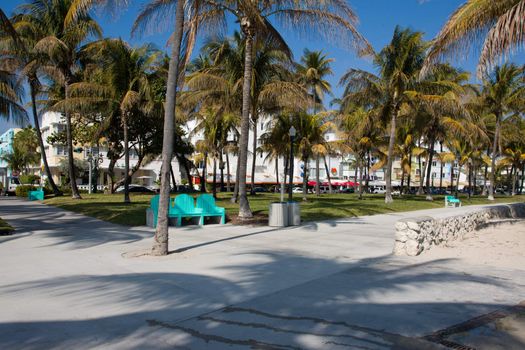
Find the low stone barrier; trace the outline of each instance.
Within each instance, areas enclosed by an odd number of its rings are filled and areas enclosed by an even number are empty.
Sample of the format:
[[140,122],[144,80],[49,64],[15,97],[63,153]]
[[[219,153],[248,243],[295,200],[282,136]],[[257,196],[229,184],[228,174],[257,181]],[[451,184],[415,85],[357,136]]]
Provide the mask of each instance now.
[[416,256],[436,245],[443,245],[453,241],[461,240],[474,231],[486,226],[495,221],[507,219],[518,219],[525,218],[525,203],[513,203],[515,204],[491,206],[483,208],[459,215],[455,216],[441,218],[425,217],[421,217],[399,220],[395,225],[395,243],[393,251],[394,255],[401,255]]

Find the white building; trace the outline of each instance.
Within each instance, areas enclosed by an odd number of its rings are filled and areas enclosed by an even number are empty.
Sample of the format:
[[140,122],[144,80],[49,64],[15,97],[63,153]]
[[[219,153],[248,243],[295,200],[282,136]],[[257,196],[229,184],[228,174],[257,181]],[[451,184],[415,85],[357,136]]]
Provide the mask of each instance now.
[[[44,140],[46,154],[55,182],[60,183],[61,171],[60,163],[66,161],[67,147],[60,145],[52,145],[47,142],[47,137],[56,132],[65,131],[65,122],[59,113],[49,112],[44,114],[41,128]],[[284,159],[279,158],[276,175],[276,160],[266,160],[267,155],[258,152],[256,161],[254,183],[258,185],[276,185],[277,175],[280,181],[284,180]],[[346,155],[337,157],[331,156],[326,157],[328,168],[333,181],[356,181],[354,162],[351,156]],[[143,165],[132,177],[132,183],[150,186],[154,185],[159,180],[161,164],[160,158]],[[308,169],[309,181],[315,181],[316,163],[312,158],[306,166],[299,159],[295,158],[293,180],[294,184],[301,184],[303,180],[304,168]],[[107,149],[102,146],[98,149],[93,149],[95,155],[99,155],[102,159],[100,166],[98,185],[105,188],[110,183],[108,169],[110,161],[107,157]],[[253,141],[253,132],[249,133],[247,184],[251,184],[252,159],[254,150]],[[194,121],[189,121],[184,129],[193,145],[204,138],[202,134],[193,134],[192,132],[196,125]],[[441,171],[439,160],[436,156],[432,163],[431,172],[434,186],[439,186]],[[399,185],[402,173],[399,159],[396,159],[393,164],[392,179],[394,185]],[[411,186],[418,186],[420,177],[416,156],[414,157],[412,169]],[[186,176],[182,175],[178,162],[174,159],[172,166],[176,183],[180,184],[186,180]],[[236,155],[229,154],[231,184],[234,182],[238,159]],[[267,131],[269,118],[261,117],[257,125],[257,134],[259,138]],[[124,176],[124,157],[116,162],[114,172],[117,180]],[[384,169],[369,172],[369,181],[384,181]],[[443,164],[443,186],[449,185],[451,164]],[[204,162],[200,162],[192,172],[194,183],[199,183],[198,175],[202,175]],[[206,171],[206,181],[211,184],[213,178],[213,163],[209,159]],[[327,182],[327,176],[323,158],[321,159],[319,171],[321,182]],[[335,130],[325,134],[326,141],[336,141],[338,137]],[[137,163],[137,154],[131,149],[130,156],[130,168]],[[75,158],[86,160],[89,147],[84,147],[83,153],[75,154]],[[87,188],[88,179],[85,175],[84,178],[77,179],[78,184]],[[217,162],[217,184],[221,182],[220,171],[220,164]],[[466,175],[462,173],[460,177],[460,183],[465,184],[466,180]],[[227,181],[227,175],[226,166],[224,165],[223,174],[225,184]],[[260,138],[257,142],[257,147],[261,146]],[[371,164],[375,163],[377,159],[371,159]],[[421,165],[425,169],[424,158]],[[362,177],[359,173],[357,181]]]

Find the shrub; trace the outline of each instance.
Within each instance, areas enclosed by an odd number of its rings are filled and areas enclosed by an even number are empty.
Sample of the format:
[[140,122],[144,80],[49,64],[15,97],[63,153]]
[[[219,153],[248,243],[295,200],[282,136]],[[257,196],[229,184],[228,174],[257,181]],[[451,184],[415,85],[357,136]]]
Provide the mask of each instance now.
[[16,187],[16,192],[15,192],[17,197],[27,197],[29,191],[37,190],[37,187],[30,185],[20,185]]
[[23,184],[34,184],[34,183],[39,181],[40,179],[41,178],[37,175],[32,175],[21,175],[20,178],[20,182]]

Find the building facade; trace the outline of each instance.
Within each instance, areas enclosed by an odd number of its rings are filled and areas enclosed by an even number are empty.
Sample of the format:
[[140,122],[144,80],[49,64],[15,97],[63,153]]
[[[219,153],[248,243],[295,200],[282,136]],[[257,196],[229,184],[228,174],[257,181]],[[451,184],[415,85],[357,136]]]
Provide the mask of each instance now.
[[7,188],[9,178],[13,175],[19,175],[17,174],[12,174],[9,168],[7,163],[4,159],[4,155],[5,156],[13,152],[13,146],[14,136],[22,129],[16,128],[10,128],[0,136],[0,181],[4,187],[2,188]]

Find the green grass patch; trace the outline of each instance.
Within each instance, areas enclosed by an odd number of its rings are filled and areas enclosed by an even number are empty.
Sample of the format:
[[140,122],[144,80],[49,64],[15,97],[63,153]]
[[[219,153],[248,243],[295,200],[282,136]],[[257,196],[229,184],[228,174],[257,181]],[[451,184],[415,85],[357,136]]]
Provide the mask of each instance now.
[[[301,194],[294,194],[294,199],[301,202],[302,220],[307,221],[314,221],[339,218],[407,211],[444,207],[444,196],[434,196],[434,201],[426,201],[424,196],[407,195],[402,197],[395,197],[394,202],[388,205],[384,203],[384,195],[366,195],[361,201],[356,194],[324,194],[318,197],[312,194],[307,196],[308,200],[303,203]],[[65,196],[46,199],[44,203],[114,223],[131,226],[145,225],[145,211],[149,206],[152,195],[130,194],[131,204],[123,204],[123,194],[82,194],[83,200],[75,200]],[[259,193],[254,196],[249,196],[250,205],[253,212],[260,216],[267,216],[270,202],[279,201],[279,194],[267,193]],[[509,196],[498,196],[495,201],[489,201],[484,197],[477,196],[470,199],[465,195],[459,197],[464,205],[472,205],[517,202],[525,202],[525,195]],[[217,205],[226,208],[228,217],[232,218],[238,215],[238,204],[230,203],[231,193],[219,193]]]
[[13,233],[13,232],[15,229],[5,221],[4,220],[0,218],[0,235],[5,235]]

